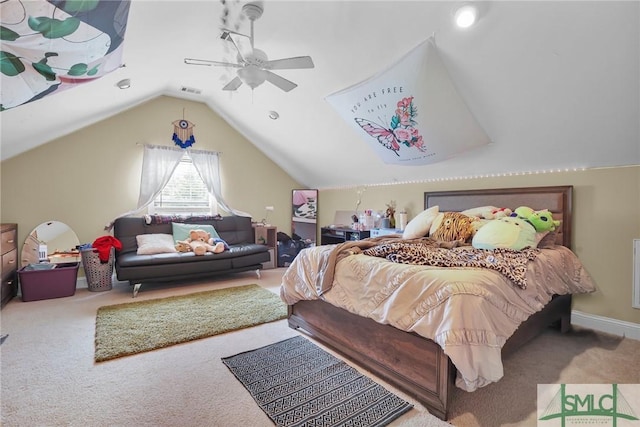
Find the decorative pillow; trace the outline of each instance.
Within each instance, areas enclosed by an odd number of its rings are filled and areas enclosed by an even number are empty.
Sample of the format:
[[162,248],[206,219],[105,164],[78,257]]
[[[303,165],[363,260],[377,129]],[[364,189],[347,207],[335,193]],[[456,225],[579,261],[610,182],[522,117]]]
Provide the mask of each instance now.
[[212,225],[204,224],[190,224],[171,222],[172,226],[173,236],[174,241],[183,241],[188,239],[190,231],[197,229],[203,230],[209,233],[211,238],[218,238],[220,237]]
[[491,221],[479,229],[473,237],[472,242],[473,247],[479,249],[492,249],[503,248],[517,250],[521,250],[527,247],[536,248],[535,235],[536,233],[534,227],[529,223],[521,218],[509,217],[504,217]]
[[444,217],[444,212],[439,212],[432,222],[430,227],[429,234],[427,235],[431,236],[434,234],[442,222],[442,221]]
[[498,209],[497,207],[493,206],[481,206],[483,207],[478,207],[465,210],[460,212],[461,213],[468,216],[482,218],[486,219],[488,215],[489,215],[494,211]]
[[172,234],[141,234],[143,235],[136,235],[137,247],[138,245],[137,254],[142,255],[147,255],[177,252]]
[[439,212],[439,206],[433,206],[416,215],[406,226],[403,232],[402,239],[412,239],[422,237],[428,235],[432,223]]
[[466,241],[472,236],[473,232],[472,219],[469,217],[458,212],[446,212],[442,214],[442,218],[434,232],[430,235],[433,239],[443,241]]

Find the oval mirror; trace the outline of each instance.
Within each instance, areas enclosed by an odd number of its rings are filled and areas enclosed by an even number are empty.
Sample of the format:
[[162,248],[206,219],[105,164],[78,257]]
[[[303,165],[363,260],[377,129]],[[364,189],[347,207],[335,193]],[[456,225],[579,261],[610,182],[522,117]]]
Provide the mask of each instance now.
[[67,225],[58,221],[51,221],[40,224],[26,237],[21,256],[21,265],[23,267],[29,264],[36,264],[45,262],[52,263],[67,263],[80,262],[80,254],[77,247],[80,243],[78,238],[74,231]]

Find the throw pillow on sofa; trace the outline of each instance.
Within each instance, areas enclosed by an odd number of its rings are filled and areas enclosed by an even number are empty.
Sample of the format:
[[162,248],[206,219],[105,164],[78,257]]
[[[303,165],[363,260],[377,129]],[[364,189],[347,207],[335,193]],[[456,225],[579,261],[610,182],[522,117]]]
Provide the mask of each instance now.
[[190,231],[198,229],[203,230],[209,233],[211,238],[218,238],[220,237],[215,229],[212,225],[204,224],[192,224],[178,223],[172,222],[172,228],[174,243],[175,245],[175,241],[183,241],[189,238]]
[[137,254],[142,255],[147,255],[177,252],[174,244],[173,236],[169,234],[141,234],[143,235],[136,235],[137,247],[138,245]]

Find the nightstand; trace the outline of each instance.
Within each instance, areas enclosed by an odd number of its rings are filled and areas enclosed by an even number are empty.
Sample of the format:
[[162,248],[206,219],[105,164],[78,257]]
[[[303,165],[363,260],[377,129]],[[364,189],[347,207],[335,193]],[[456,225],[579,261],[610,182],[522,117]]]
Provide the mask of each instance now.
[[264,226],[254,225],[254,233],[255,243],[266,245],[269,249],[270,257],[270,261],[263,263],[263,269],[271,269],[277,267],[277,227],[273,226]]

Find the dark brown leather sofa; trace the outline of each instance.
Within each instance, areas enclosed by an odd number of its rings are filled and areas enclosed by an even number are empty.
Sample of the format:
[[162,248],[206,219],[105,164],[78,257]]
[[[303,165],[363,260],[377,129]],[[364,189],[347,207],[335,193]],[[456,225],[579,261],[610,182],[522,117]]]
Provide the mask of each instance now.
[[133,294],[135,298],[143,282],[180,282],[186,280],[202,278],[218,275],[255,270],[259,278],[262,263],[271,260],[267,246],[255,243],[251,217],[227,216],[220,219],[185,219],[179,222],[195,224],[211,224],[223,240],[228,243],[229,249],[217,254],[211,253],[197,257],[193,252],[183,253],[165,253],[150,255],[138,255],[136,236],[142,234],[172,233],[172,223],[147,224],[143,217],[123,217],[115,220],[113,231],[114,235],[122,244],[122,250],[116,251],[115,266],[117,278],[121,281],[128,281],[134,286]]

